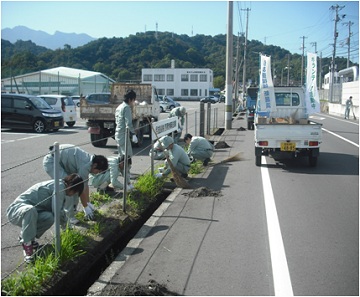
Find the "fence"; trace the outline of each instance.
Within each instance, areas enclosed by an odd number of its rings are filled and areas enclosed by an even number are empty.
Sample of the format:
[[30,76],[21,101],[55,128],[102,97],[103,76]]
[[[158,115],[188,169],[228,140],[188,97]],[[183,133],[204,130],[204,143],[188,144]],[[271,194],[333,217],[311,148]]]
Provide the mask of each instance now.
[[[213,106],[209,103],[205,104],[200,102],[200,111],[197,110],[191,113],[186,113],[185,128],[183,132],[203,136],[212,134],[219,126],[219,108],[210,108]],[[55,235],[47,242],[43,246],[50,245],[55,241],[55,251],[57,254],[61,250],[60,241],[60,222],[59,217],[60,207],[55,203],[56,207],[54,223]],[[58,200],[56,198],[59,193],[58,181],[59,182],[58,176],[59,162],[58,158],[59,156],[59,143],[55,143],[53,152],[55,159],[54,180],[57,181],[54,193],[46,199],[51,199],[55,202]],[[12,170],[40,159],[43,159],[49,152],[47,151],[34,158],[12,166],[8,168],[2,168],[2,173]],[[123,209],[126,210],[126,193],[127,189],[126,185],[127,175],[126,177],[127,171],[125,168],[123,176],[124,180]],[[5,279],[18,270],[20,266],[24,265],[24,263],[20,263],[10,271],[4,272],[7,274],[1,279]],[[139,155],[146,150],[150,150],[153,145],[154,140],[147,146],[146,146],[133,156]],[[3,219],[3,223],[1,227],[4,228],[10,226],[11,221],[9,220]],[[91,143],[90,142],[74,144],[75,146],[80,147]],[[150,164],[143,172],[153,171]],[[5,250],[2,256],[6,258],[12,257],[12,255],[7,256]],[[151,162],[154,162],[151,156],[150,158]],[[82,182],[86,182],[89,180],[85,180]],[[41,252],[41,248],[37,252]],[[158,163],[163,161],[157,161]],[[18,264],[18,261],[14,262]],[[36,207],[37,205],[32,206]]]

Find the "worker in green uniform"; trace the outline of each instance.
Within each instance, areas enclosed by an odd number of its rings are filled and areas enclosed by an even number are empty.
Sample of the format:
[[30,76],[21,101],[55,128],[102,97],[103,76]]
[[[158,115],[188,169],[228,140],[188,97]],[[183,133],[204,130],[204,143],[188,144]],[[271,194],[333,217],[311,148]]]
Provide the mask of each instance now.
[[[118,179],[119,175],[124,176],[124,156],[120,157],[107,157],[109,166],[108,170],[98,174],[94,174],[90,173],[89,176],[89,184],[98,189],[98,190],[112,190],[117,189],[121,190],[124,188],[123,184]],[[127,179],[127,190],[131,190],[135,187],[130,183],[130,177],[128,174]],[[131,166],[132,162],[131,158],[128,158],[128,168]]]
[[[168,136],[164,136],[161,140],[162,145],[165,150],[165,154],[168,154],[171,162],[174,166],[176,170],[180,173],[182,177],[188,177],[188,172],[190,168],[190,160],[188,156],[182,147],[174,143],[173,137]],[[159,173],[155,175],[157,178],[166,177],[171,173],[171,169],[166,159],[163,167],[159,169]]]
[[214,151],[214,145],[207,140],[206,138],[198,136],[193,136],[189,133],[184,136],[184,140],[185,142],[188,146],[187,152],[189,156],[192,161],[198,160],[203,161],[203,165],[207,167],[208,163],[213,155]]
[[172,109],[169,114],[168,118],[177,117],[179,122],[178,125],[178,130],[174,132],[174,143],[176,143],[177,144],[181,136],[183,128],[185,121],[185,117],[186,111],[185,107],[181,106],[182,107],[177,107]]
[[[78,147],[71,144],[61,144],[59,147],[60,154],[59,155],[59,178],[62,178],[72,173],[76,173],[80,175],[84,182],[84,190],[80,196],[80,199],[87,219],[94,219],[94,206],[89,201],[89,197],[88,176],[90,172],[95,174],[107,170],[108,164],[106,157],[99,155],[91,155]],[[43,158],[43,167],[50,177],[54,178],[54,155],[53,148],[51,145],[50,152]],[[71,223],[75,224],[79,222],[74,216],[79,200],[79,196],[74,196],[74,209],[71,214]]]
[[[126,155],[125,148],[126,132],[126,128],[128,128],[133,142],[136,143],[138,142],[135,129],[134,129],[132,121],[132,112],[131,107],[135,105],[136,93],[132,90],[128,90],[124,97],[124,101],[116,108],[115,115],[116,126],[115,135],[115,139],[117,143],[118,147],[118,153],[119,157]],[[129,136],[128,140],[128,144],[129,142],[127,156],[132,157],[133,153],[131,144]]]
[[[39,244],[34,239],[39,238],[54,224],[54,215],[53,198],[55,183],[54,179],[35,184],[15,199],[7,209],[7,216],[10,222],[15,225],[21,227],[21,233],[19,239],[24,251],[24,261],[29,262],[33,261],[34,250],[38,248]],[[79,195],[83,192],[84,186],[83,180],[79,175],[74,173],[65,177],[59,181],[58,205],[61,205],[60,214],[60,223],[63,225],[67,223],[68,216],[73,208],[73,201],[72,196]]]

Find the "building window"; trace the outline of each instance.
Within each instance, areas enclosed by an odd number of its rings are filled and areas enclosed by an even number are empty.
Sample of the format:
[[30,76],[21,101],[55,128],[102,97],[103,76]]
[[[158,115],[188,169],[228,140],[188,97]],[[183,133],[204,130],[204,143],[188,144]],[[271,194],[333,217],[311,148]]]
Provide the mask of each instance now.
[[190,92],[190,96],[198,96],[198,90],[196,89],[191,89]]
[[166,92],[168,96],[174,96],[174,89],[167,89]]
[[181,89],[181,96],[188,96],[189,92],[188,93],[188,89]]
[[154,81],[165,81],[165,75],[163,74],[155,74],[154,77]]
[[181,81],[189,81],[189,77],[188,74],[182,74],[181,77]]
[[144,74],[143,77],[143,81],[152,81],[152,75],[150,74]]
[[193,82],[197,82],[198,80],[198,75],[196,74],[191,74],[190,77],[190,81]]
[[167,81],[174,81],[174,75],[172,74],[167,74]]
[[165,89],[156,89],[159,96],[161,96],[165,95]]
[[205,74],[200,74],[200,82],[207,82],[207,75]]

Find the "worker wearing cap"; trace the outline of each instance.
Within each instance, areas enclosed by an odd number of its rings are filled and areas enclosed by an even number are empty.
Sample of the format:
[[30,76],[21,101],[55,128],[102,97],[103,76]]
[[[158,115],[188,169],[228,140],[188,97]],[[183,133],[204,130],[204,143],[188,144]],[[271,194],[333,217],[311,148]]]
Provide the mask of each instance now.
[[[69,174],[76,173],[80,175],[84,182],[84,190],[80,196],[81,203],[84,209],[85,215],[88,219],[94,219],[94,206],[89,201],[89,197],[88,176],[90,172],[96,174],[108,169],[108,162],[105,156],[99,155],[91,155],[85,151],[71,144],[63,144],[59,146],[59,178],[63,178]],[[44,169],[50,177],[54,178],[54,156],[53,147],[50,147],[50,152],[43,158],[43,165]],[[79,196],[74,196],[74,211],[79,203]],[[74,212],[73,212],[70,220],[73,225],[79,222],[74,216]]]
[[[190,166],[190,160],[188,156],[182,147],[174,143],[173,138],[169,136],[165,136],[161,138],[161,144],[165,150],[165,154],[169,153],[168,154],[171,162],[175,168],[181,175],[183,177],[187,177]],[[156,174],[156,177],[167,177],[171,172],[170,166],[166,160],[163,168],[159,168],[160,173]]]
[[194,159],[192,160],[198,160],[203,161],[203,165],[207,167],[208,163],[213,155],[214,151],[214,147],[206,138],[198,136],[192,136],[191,134],[187,134],[184,136],[184,140],[188,146],[187,154]]
[[[117,189],[122,190],[124,187],[122,183],[118,179],[119,175],[124,176],[124,156],[120,157],[111,157],[113,156],[107,158],[109,166],[108,170],[101,173],[95,174],[89,173],[89,184],[98,189],[99,190],[112,190]],[[128,172],[127,179],[127,190],[131,190],[134,188],[130,181],[130,175]],[[131,157],[128,160],[128,170],[132,163]]]
[[[39,245],[35,238],[40,238],[54,223],[54,201],[53,197],[55,186],[55,180],[48,180],[34,185],[20,195],[11,203],[6,212],[9,220],[12,224],[21,227],[21,231],[19,239],[24,251],[24,262],[30,262],[34,261],[33,254]],[[59,189],[57,198],[60,214],[60,223],[64,226],[67,222],[67,218],[73,207],[73,201],[72,196],[81,194],[84,188],[83,180],[79,175],[74,173],[59,180]]]
[[149,156],[153,155],[155,161],[156,160],[164,160],[166,157],[164,151],[164,150],[161,144],[161,140],[168,136],[164,136],[162,137],[156,141],[149,153]]
[[186,111],[185,107],[181,106],[182,107],[177,107],[172,109],[169,114],[168,118],[177,117],[180,122],[177,131],[175,131],[174,136],[174,143],[178,143],[179,140],[181,136],[185,120],[185,117]]

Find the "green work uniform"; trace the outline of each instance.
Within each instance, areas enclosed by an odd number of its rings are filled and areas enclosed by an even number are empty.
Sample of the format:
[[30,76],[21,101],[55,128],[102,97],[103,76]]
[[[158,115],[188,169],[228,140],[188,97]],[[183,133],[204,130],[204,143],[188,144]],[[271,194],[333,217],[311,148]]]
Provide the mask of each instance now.
[[[55,180],[41,182],[36,184],[27,190],[15,199],[7,209],[7,217],[11,223],[22,228],[21,235],[24,242],[30,242],[36,238],[40,238],[54,223],[54,217],[53,196],[55,184]],[[73,201],[70,196],[66,196],[65,189],[66,187],[62,179],[59,183],[58,205],[60,206],[60,221],[62,225],[67,222],[66,216],[70,217],[69,214],[73,208]]]
[[[125,153],[126,128],[129,128],[129,132],[135,134],[135,131],[132,122],[132,113],[131,108],[125,101],[117,107],[115,113],[116,126],[115,135],[115,139],[117,142],[119,154],[119,158],[120,157],[126,154]],[[133,155],[132,148],[130,140],[130,137],[128,137],[128,152],[127,156],[131,156]]]
[[[190,160],[188,156],[182,147],[176,144],[173,144],[173,148],[171,150],[167,150],[169,151],[169,158],[172,163],[176,169],[177,170],[181,173],[183,174],[187,174],[190,168]],[[167,161],[165,161],[165,167],[163,173],[164,177],[165,176],[171,173],[171,169]]]
[[199,160],[204,161],[205,159],[209,159],[213,156],[214,148],[213,144],[210,143],[206,138],[198,136],[192,136],[190,144],[188,150],[188,154],[194,158],[195,160]]
[[[106,184],[106,186],[110,184],[111,183],[114,188],[123,189],[123,185],[118,179],[119,175],[120,175],[124,176],[119,167],[119,158],[117,157],[107,157],[109,166],[108,170],[98,174],[89,174],[89,184],[98,189],[101,185]],[[127,180],[127,184],[130,184],[130,174],[128,174]]]

